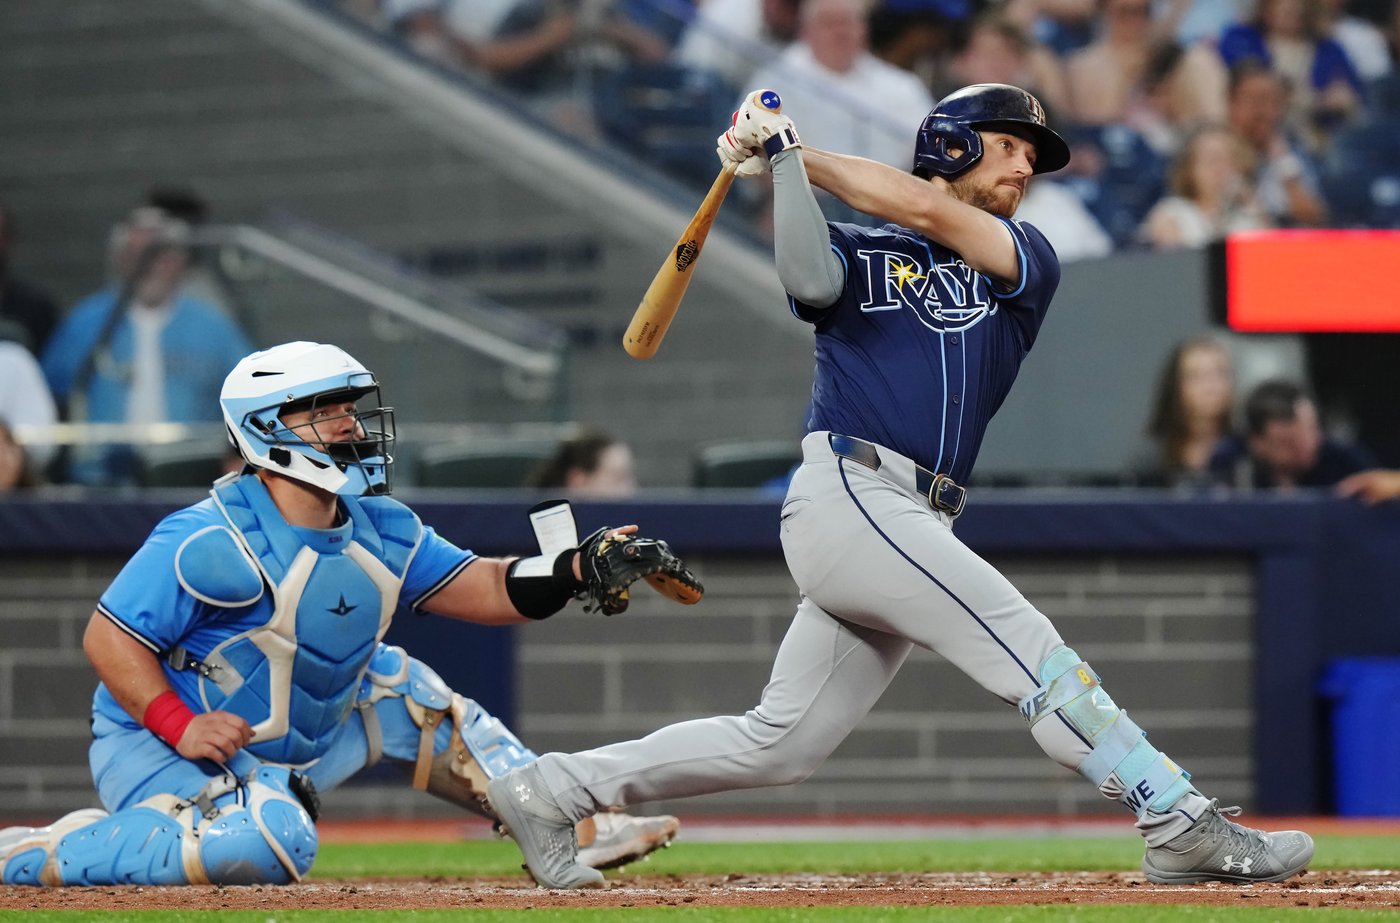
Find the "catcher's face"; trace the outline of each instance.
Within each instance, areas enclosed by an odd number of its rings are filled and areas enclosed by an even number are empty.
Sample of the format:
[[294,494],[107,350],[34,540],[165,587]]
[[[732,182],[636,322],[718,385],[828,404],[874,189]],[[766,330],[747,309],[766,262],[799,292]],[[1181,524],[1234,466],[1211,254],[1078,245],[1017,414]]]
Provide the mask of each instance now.
[[310,409],[287,412],[281,415],[282,422],[300,439],[310,445],[332,454],[329,447],[335,444],[351,443],[366,439],[366,433],[356,414],[357,406],[355,402],[331,402]]

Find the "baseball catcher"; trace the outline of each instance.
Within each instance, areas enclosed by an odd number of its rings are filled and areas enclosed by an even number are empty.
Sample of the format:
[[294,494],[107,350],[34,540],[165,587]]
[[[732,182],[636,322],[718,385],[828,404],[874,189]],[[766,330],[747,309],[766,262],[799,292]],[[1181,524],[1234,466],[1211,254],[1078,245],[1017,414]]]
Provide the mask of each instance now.
[[[501,721],[445,683],[430,667],[382,640],[399,605],[484,625],[520,624],[551,617],[576,597],[609,614],[625,610],[632,583],[643,578],[682,603],[699,601],[701,585],[664,542],[637,537],[636,526],[600,530],[580,544],[567,502],[543,504],[530,512],[542,553],[524,558],[485,558],[449,543],[388,494],[395,434],[392,409],[381,405],[378,382],[364,366],[335,346],[298,341],[251,354],[228,374],[219,397],[228,431],[247,467],[216,482],[207,499],[164,518],[103,594],[84,636],[84,648],[101,680],[94,698],[90,761],[103,807],[71,813],[49,827],[0,830],[0,879],[5,885],[280,884],[301,880],[317,855],[317,796],[384,758],[406,770],[414,787],[496,820],[485,794],[487,783],[537,758]],[[679,826],[676,818],[607,813],[583,819],[568,835],[595,869],[623,864],[670,842]]]

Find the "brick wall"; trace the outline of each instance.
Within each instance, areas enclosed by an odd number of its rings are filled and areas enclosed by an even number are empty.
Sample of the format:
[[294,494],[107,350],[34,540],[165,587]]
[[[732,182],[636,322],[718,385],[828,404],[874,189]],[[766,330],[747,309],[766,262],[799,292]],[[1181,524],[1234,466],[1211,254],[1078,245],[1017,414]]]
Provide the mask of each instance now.
[[[996,558],[993,562],[1053,620],[1066,640],[1102,675],[1107,689],[1151,734],[1154,743],[1186,765],[1206,792],[1229,803],[1249,802],[1252,792],[1252,579],[1246,558],[1137,556],[1035,557]],[[713,557],[693,561],[709,592],[702,606],[682,609],[641,591],[628,614],[607,619],[574,612],[519,634],[516,731],[536,750],[584,748],[636,736],[677,719],[741,712],[755,704],[796,603],[796,591],[778,557],[745,562]],[[1082,780],[1042,756],[1017,714],[933,654],[916,650],[879,704],[814,777],[798,786],[711,796],[665,807],[684,814],[724,813],[899,812],[983,814],[1033,813],[1086,814],[1118,811]],[[88,705],[95,679],[81,651],[81,633],[97,597],[121,562],[112,558],[53,557],[0,560],[0,818],[42,818],[95,803],[86,763]],[[328,809],[337,816],[437,814],[450,809],[403,786],[392,773],[377,770],[368,780],[325,795]]]

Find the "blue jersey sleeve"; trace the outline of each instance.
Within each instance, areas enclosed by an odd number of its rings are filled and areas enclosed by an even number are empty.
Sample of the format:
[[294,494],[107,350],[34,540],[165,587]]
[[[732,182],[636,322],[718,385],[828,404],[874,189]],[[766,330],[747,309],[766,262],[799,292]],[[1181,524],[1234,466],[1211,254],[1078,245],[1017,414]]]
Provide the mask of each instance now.
[[418,610],[437,592],[454,578],[478,556],[471,551],[459,548],[451,542],[437,534],[433,528],[424,525],[422,540],[408,567],[403,585],[401,597],[413,610]]
[[100,598],[98,610],[123,630],[155,653],[163,652],[175,646],[205,617],[210,607],[184,590],[176,574],[176,556],[181,546],[192,534],[218,521],[198,506],[169,515],[159,523],[139,550],[130,559]]
[[1015,321],[1023,351],[1029,351],[1035,340],[1058,286],[1061,275],[1060,263],[1050,243],[1040,231],[1032,225],[1013,219],[1001,218],[1010,231],[1020,264],[1020,275],[1013,287],[1005,291],[995,283],[990,287],[1000,306]]

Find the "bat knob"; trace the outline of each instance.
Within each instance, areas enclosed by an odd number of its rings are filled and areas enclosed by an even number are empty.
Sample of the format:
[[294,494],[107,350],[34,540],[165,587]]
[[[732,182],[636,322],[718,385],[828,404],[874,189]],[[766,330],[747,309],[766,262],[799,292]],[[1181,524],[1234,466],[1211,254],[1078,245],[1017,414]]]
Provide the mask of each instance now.
[[757,101],[759,105],[768,110],[775,113],[780,113],[782,104],[780,96],[776,91],[770,90],[761,90],[757,97]]

